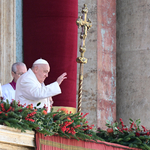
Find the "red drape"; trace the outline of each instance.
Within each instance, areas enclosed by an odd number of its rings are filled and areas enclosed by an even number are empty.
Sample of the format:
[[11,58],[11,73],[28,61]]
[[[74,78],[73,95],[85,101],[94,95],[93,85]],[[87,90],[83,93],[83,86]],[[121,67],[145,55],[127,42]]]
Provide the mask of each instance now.
[[141,149],[133,148],[129,148],[129,147],[117,144],[111,143],[100,141],[97,142],[99,143],[93,142],[78,141],[75,139],[68,139],[57,136],[46,136],[46,138],[43,134],[39,133],[36,133],[36,150],[72,150],[70,149],[77,150],[109,150],[139,150]]
[[24,61],[29,69],[35,60],[41,58],[46,59],[49,63],[51,67],[51,70],[48,77],[45,82],[47,84],[56,81],[57,77],[63,73],[63,72],[67,72],[67,79],[61,84],[62,94],[57,96],[53,97],[54,102],[54,106],[61,106],[76,107],[76,86],[77,66],[76,62],[77,52],[77,29],[76,20],[78,16],[78,0],[23,0],[23,39]]

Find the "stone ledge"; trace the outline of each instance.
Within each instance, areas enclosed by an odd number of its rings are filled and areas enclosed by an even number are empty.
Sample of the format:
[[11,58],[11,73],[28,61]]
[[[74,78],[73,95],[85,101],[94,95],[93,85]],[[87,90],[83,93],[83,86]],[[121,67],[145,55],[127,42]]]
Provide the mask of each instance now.
[[35,133],[36,132],[32,131],[21,132],[21,130],[16,129],[1,125],[0,124],[0,150],[5,150],[6,147],[4,148],[1,147],[3,145],[5,146],[9,144],[9,146],[13,148],[14,146],[19,150],[20,148],[18,147],[21,147],[21,149],[30,149],[35,147],[35,142],[34,144],[35,136],[34,138]]

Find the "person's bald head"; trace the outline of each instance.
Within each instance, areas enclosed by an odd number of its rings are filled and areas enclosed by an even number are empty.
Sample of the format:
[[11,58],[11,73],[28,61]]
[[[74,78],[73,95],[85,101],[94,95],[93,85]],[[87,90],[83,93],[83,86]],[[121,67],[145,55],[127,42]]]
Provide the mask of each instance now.
[[41,83],[43,83],[45,80],[47,76],[48,78],[48,74],[50,71],[50,67],[47,61],[43,59],[39,59],[37,60],[33,63],[32,70],[37,78],[37,80]]

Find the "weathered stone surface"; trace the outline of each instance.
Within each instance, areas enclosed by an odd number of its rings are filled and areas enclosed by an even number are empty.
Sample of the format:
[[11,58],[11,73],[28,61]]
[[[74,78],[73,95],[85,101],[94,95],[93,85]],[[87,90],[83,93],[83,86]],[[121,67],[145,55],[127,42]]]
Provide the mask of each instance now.
[[0,0],[0,82],[2,85],[11,81],[11,66],[16,60],[16,32],[15,15],[15,0]]
[[97,3],[97,54],[97,126],[106,129],[106,120],[110,120],[110,122],[114,122],[116,119],[116,1],[106,0],[108,1],[98,0]]
[[150,83],[150,44],[150,38],[149,34],[150,30],[150,19],[149,21],[150,15],[149,11],[150,9],[150,1],[142,0],[143,1],[137,0],[117,0],[117,119],[122,118],[126,125],[129,121],[129,118],[136,119],[141,119],[143,125],[145,125],[148,129],[150,124],[150,120],[148,116],[149,112],[150,103],[150,93],[149,89]]
[[16,145],[3,143],[0,142],[0,150],[34,150],[36,149],[31,147],[27,147],[23,146],[25,147]]
[[0,150],[10,150],[12,148],[16,150],[29,150],[34,149],[35,145],[34,138],[34,134],[36,134],[32,131],[21,132],[20,130],[12,128],[6,126],[0,125]]
[[[87,118],[90,124],[94,124],[100,127],[104,128],[106,120],[108,119],[113,122],[116,118],[116,61],[116,10],[115,12],[116,1],[106,0],[108,1],[98,0],[80,0],[79,3],[78,12],[80,16],[83,4],[87,4],[89,10],[88,15],[92,22],[92,27],[89,31],[86,41],[86,46],[87,50],[84,56],[88,58],[88,63],[84,65],[84,73],[83,90],[82,113],[90,112]],[[80,45],[80,40],[78,37],[78,45]],[[80,35],[81,30],[78,30]],[[78,56],[80,55],[78,51]],[[79,64],[78,67],[79,70]]]

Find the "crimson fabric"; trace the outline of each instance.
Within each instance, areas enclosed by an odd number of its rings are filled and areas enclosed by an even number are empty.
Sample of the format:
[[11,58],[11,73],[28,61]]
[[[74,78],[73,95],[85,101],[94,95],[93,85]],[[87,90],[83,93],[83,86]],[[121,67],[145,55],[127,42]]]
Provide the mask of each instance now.
[[78,16],[78,0],[24,0],[23,3],[23,43],[24,57],[24,61],[28,68],[32,68],[31,67],[33,63],[36,59],[42,58],[48,61],[51,67],[50,74],[49,72],[49,77],[45,80],[45,84],[48,84],[52,82],[56,81],[57,77],[63,73],[63,72],[67,72],[67,79],[61,84],[62,94],[57,96],[53,97],[54,102],[54,106],[59,106],[76,107],[76,88],[77,66],[76,60],[77,56],[77,29],[76,20]]
[[16,81],[15,83],[13,79],[12,82],[8,83],[14,88],[12,89],[16,90]]
[[111,143],[100,141],[98,141],[98,143],[90,141],[84,142],[86,141],[78,141],[75,139],[68,139],[57,136],[46,136],[46,138],[43,134],[39,133],[36,133],[36,150],[68,150],[72,149],[77,150],[109,150],[139,150],[141,149],[133,148],[129,148],[129,147],[117,144]]

